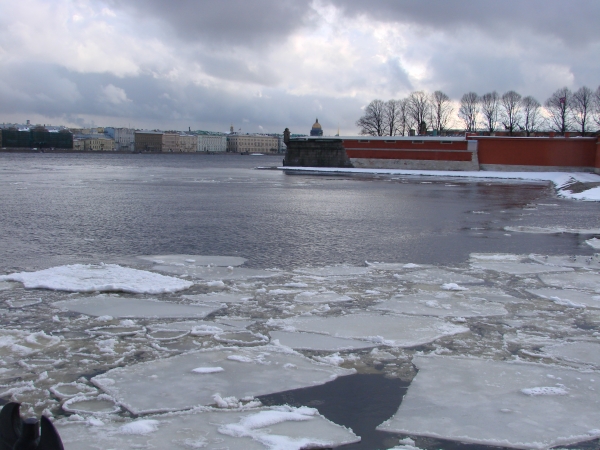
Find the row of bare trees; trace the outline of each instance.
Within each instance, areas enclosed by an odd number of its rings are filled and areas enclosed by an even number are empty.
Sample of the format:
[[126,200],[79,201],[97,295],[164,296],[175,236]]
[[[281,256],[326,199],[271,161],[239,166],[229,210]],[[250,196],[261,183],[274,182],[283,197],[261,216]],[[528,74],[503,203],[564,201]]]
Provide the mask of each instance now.
[[[525,132],[527,136],[536,131],[549,130],[563,134],[569,131],[577,131],[584,135],[590,131],[593,124],[600,126],[600,86],[595,92],[584,86],[574,92],[565,87],[556,91],[546,101],[543,106],[532,96],[523,97],[518,93],[512,90],[500,95],[495,91],[480,96],[474,92],[465,93],[460,100],[457,114],[466,132],[481,130],[492,133],[501,130],[511,134]],[[422,135],[433,129],[437,134],[443,134],[455,125],[454,118],[455,104],[442,90],[429,94],[417,90],[404,99],[383,101],[378,99],[372,101],[365,109],[363,115],[356,123],[362,135],[383,136],[405,135],[414,130]]]

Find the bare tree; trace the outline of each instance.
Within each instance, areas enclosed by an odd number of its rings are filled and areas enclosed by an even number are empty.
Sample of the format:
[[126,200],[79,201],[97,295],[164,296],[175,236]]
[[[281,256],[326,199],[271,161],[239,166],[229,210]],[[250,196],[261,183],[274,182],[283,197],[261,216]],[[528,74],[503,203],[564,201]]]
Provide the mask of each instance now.
[[393,136],[398,134],[398,128],[400,125],[401,118],[400,117],[400,108],[399,101],[393,99],[385,102],[384,117],[384,134],[386,135]]
[[386,105],[384,101],[377,99],[370,102],[365,108],[363,116],[355,123],[360,129],[360,134],[362,135],[381,136],[385,134],[385,113]]
[[501,98],[501,111],[504,128],[509,131],[509,135],[513,136],[513,131],[518,127],[521,119],[521,100],[522,96],[516,92],[511,90],[503,94]]
[[408,98],[397,100],[398,116],[398,121],[397,134],[401,136],[407,135],[410,128],[410,122],[408,108]]
[[480,97],[474,92],[470,92],[463,95],[460,102],[460,106],[458,114],[465,124],[465,128],[467,132],[471,132],[477,130],[477,122],[479,111]]
[[499,96],[497,92],[493,90],[493,92],[484,94],[481,98],[481,112],[486,122],[487,130],[492,134],[496,129],[498,120]]
[[543,120],[541,113],[541,105],[536,99],[531,96],[527,96],[521,100],[521,104],[523,113],[524,127],[527,136],[529,137],[531,133],[537,130],[540,126]]
[[600,85],[595,92],[594,94],[593,113],[594,120],[598,126],[599,124],[600,126]]
[[547,99],[544,105],[549,117],[550,127],[554,130],[564,135],[564,133],[570,130],[572,124],[572,120],[570,112],[570,105],[572,102],[572,92],[566,87],[565,87],[558,90]]
[[584,86],[572,94],[571,108],[573,120],[577,124],[579,129],[581,130],[582,136],[585,136],[586,129],[592,113],[594,94],[590,88]]
[[408,112],[411,120],[416,126],[420,131],[424,122],[427,129],[426,119],[429,112],[430,105],[429,100],[427,94],[423,91],[414,91],[408,98]]
[[438,90],[433,93],[430,100],[431,108],[431,117],[432,127],[437,131],[440,136],[445,129],[446,129],[451,119],[451,116],[454,110],[450,98],[444,93]]

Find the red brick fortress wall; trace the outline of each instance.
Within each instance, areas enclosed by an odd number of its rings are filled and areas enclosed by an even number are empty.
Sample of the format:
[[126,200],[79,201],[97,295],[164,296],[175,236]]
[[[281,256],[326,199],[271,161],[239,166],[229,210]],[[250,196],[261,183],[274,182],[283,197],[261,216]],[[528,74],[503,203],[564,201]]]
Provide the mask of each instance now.
[[483,169],[494,169],[498,166],[527,166],[536,167],[540,170],[563,169],[592,171],[600,167],[598,138],[566,137],[497,137],[467,136],[468,140],[477,140],[479,162]]

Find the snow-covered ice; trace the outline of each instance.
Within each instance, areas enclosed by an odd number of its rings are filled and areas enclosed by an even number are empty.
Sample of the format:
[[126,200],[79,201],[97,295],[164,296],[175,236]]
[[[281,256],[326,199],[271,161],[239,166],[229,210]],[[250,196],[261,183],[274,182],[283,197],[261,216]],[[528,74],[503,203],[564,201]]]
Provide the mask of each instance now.
[[155,300],[137,298],[119,297],[104,295],[98,295],[100,296],[80,298],[55,302],[53,306],[57,308],[64,309],[94,316],[131,317],[137,317],[184,318],[202,318],[220,309],[221,305],[187,305]]
[[204,303],[238,303],[246,301],[252,297],[246,294],[227,293],[221,293],[207,294],[185,295],[181,297],[195,302]]
[[471,298],[462,294],[442,294],[434,295],[426,293],[395,297],[391,299],[375,305],[374,309],[390,311],[403,314],[433,316],[444,317],[461,317],[494,316],[506,315],[507,311],[501,304],[488,301],[484,299],[475,297]]
[[586,240],[586,244],[587,244],[593,248],[596,249],[600,250],[600,239],[596,238],[591,238],[593,239]]
[[240,450],[299,450],[307,448],[334,448],[361,440],[353,432],[326,419],[315,409],[305,407],[297,408],[282,406],[242,411],[197,411],[150,416],[140,419],[125,421],[102,417],[101,420],[59,421],[55,425],[67,450],[82,450],[109,449],[130,450],[142,448],[173,449],[191,449],[198,448]]
[[598,426],[600,419],[600,399],[596,394],[598,373],[583,373],[575,370],[539,364],[497,361],[468,358],[456,358],[433,356],[415,356],[413,362],[419,371],[412,383],[397,413],[378,427],[378,430],[448,439],[464,442],[518,448],[547,448],[558,445],[565,445],[591,439],[599,435]]
[[433,341],[441,337],[468,332],[468,328],[452,324],[436,318],[428,317],[393,315],[388,315],[375,313],[350,314],[334,317],[299,317],[278,321],[273,321],[274,326],[278,323],[286,328],[286,332],[290,327],[299,331],[329,334],[335,337],[359,339],[395,347],[413,347]]
[[[233,396],[237,398],[252,397],[298,388],[322,384],[339,376],[353,373],[355,371],[316,363],[289,349],[269,345],[260,347],[238,348],[200,351],[114,369],[93,378],[92,383],[116,399],[124,407],[134,414],[142,414],[187,409],[202,405],[214,404],[214,395],[218,394],[222,397]],[[198,375],[192,371],[200,367],[221,367],[223,371]],[[229,356],[241,356],[251,362],[244,362],[229,358]]]
[[87,292],[118,291],[139,294],[147,293],[155,294],[175,292],[187,289],[192,286],[192,282],[141,270],[110,264],[91,265],[73,264],[74,265],[59,266],[35,272],[23,272],[0,276],[0,280],[21,282],[27,289],[47,289],[74,292]]

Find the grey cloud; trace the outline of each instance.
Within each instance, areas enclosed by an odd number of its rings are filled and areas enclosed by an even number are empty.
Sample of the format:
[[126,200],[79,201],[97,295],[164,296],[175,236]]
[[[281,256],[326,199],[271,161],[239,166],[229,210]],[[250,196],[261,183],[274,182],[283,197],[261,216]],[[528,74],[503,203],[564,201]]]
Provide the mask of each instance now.
[[[39,115],[49,118],[53,124],[66,123],[88,124],[92,118],[96,125],[121,126],[131,123],[134,127],[188,130],[186,128],[220,131],[228,131],[230,123],[246,132],[282,132],[286,126],[296,133],[308,133],[316,116],[322,124],[327,134],[335,134],[338,125],[352,127],[360,112],[360,101],[352,98],[334,98],[323,96],[295,96],[276,89],[263,89],[263,96],[243,96],[218,89],[190,84],[180,86],[146,73],[133,77],[119,77],[106,73],[82,73],[72,72],[56,65],[37,65],[35,70],[27,63],[0,68],[0,115],[23,114],[23,121],[30,115]],[[124,90],[129,101],[116,104],[105,100],[105,88],[109,85]],[[73,97],[72,90],[77,91],[77,96]],[[11,72],[11,77],[7,77],[5,72]],[[64,85],[71,86],[66,91]]]
[[600,40],[600,29],[597,25],[597,19],[600,15],[600,3],[596,0],[578,0],[574,1],[554,0],[503,0],[499,2],[476,0],[439,0],[417,1],[379,0],[375,2],[365,2],[361,0],[327,0],[349,16],[363,16],[370,17],[378,21],[414,24],[436,30],[450,31],[462,28],[478,29],[497,37],[499,41],[513,37],[515,33],[520,34],[525,30],[558,39],[570,46],[584,45]]
[[138,0],[134,2],[122,0],[107,0],[107,4],[116,9],[121,9],[134,16],[140,21],[149,20],[156,20],[167,24],[174,33],[183,41],[201,41],[222,47],[228,45],[251,47],[282,41],[299,28],[306,25],[306,18],[311,16],[311,0],[181,0]]

